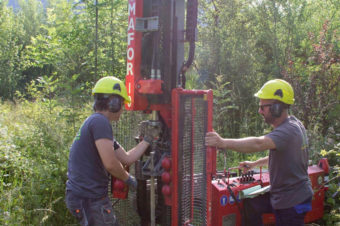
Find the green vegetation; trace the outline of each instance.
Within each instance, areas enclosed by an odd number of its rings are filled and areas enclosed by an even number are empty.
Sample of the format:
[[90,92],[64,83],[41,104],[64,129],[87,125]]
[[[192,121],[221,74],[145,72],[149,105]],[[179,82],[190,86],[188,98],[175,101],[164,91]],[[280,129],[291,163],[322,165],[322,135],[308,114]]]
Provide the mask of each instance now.
[[[95,81],[102,76],[113,75],[124,79],[126,55],[127,1],[117,0],[101,0],[97,6],[93,1],[73,1],[59,0],[49,1],[45,9],[39,0],[18,0],[20,8],[14,9],[7,7],[7,1],[0,1],[0,195],[0,225],[67,225],[75,223],[65,207],[64,198],[68,152],[74,136],[83,120],[91,113],[91,102],[90,91]],[[296,103],[291,110],[307,126],[311,148],[311,158],[314,164],[322,157],[327,157],[332,168],[330,179],[339,176],[340,156],[340,59],[339,31],[340,5],[338,1],[302,0],[247,1],[243,0],[199,0],[198,38],[193,69],[187,75],[187,88],[204,89],[208,88],[214,90],[214,128],[224,137],[242,137],[252,135],[261,135],[269,130],[257,112],[258,104],[253,95],[266,80],[273,78],[283,78],[292,83],[296,93]],[[332,180],[329,185],[326,200],[326,212],[322,221],[318,222],[322,225],[333,225],[340,220],[340,193],[338,180]],[[227,166],[234,166],[241,160],[258,158],[262,154],[244,155],[227,151]],[[224,161],[222,153],[218,158],[218,167],[223,168]]]
[[[68,121],[74,121],[67,114],[69,109],[61,105],[54,101],[46,100],[42,97],[32,102],[21,99],[17,100],[17,104],[6,102],[0,105],[0,109],[2,113],[0,120],[0,184],[1,199],[0,204],[0,225],[64,225],[73,221],[65,209],[64,200],[65,186],[68,155],[68,149],[75,133],[74,128]],[[76,127],[78,127],[83,118],[79,114]],[[85,109],[91,109],[91,106],[84,106]]]

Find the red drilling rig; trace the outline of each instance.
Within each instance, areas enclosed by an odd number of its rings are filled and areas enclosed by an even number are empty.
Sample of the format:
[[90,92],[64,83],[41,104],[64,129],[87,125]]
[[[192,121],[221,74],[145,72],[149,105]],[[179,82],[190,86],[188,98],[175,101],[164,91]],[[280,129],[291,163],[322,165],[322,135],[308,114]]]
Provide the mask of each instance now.
[[[224,225],[241,225],[243,204],[242,199],[263,191],[269,183],[268,172],[251,172],[247,174],[236,174],[229,171],[216,172],[216,150],[206,147],[204,143],[204,138],[207,131],[212,131],[213,107],[213,94],[211,90],[185,90],[185,73],[192,63],[194,59],[198,5],[198,0],[128,0],[128,34],[126,87],[131,98],[131,104],[126,105],[126,109],[132,111],[143,111],[152,115],[152,119],[146,122],[151,126],[161,128],[161,133],[159,138],[153,142],[150,149],[141,160],[135,164],[135,175],[138,180],[138,188],[135,194],[129,194],[135,197],[136,206],[125,208],[114,206],[117,211],[125,211],[119,220],[122,225],[129,225],[128,220],[131,216],[131,211],[137,211],[140,225]],[[326,160],[322,160],[317,166],[310,166],[308,170],[315,193],[313,200],[313,210],[306,215],[306,222],[315,221],[323,216],[323,203],[325,189],[323,185],[325,176],[328,172],[328,165]],[[128,191],[113,180],[112,185],[112,193],[115,198],[126,199]],[[265,224],[270,224],[274,222],[273,214],[264,215]],[[187,45],[188,54],[185,60],[184,46]]]

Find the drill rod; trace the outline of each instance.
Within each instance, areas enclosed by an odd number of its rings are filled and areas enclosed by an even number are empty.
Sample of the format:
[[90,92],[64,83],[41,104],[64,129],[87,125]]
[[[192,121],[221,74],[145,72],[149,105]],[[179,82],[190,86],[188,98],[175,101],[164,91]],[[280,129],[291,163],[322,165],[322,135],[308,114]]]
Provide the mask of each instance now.
[[150,187],[150,204],[151,222],[151,226],[155,226],[155,183],[153,174],[154,166],[154,152],[153,150],[150,154],[151,162],[151,170]]
[[[152,150],[150,154],[151,162],[151,169],[150,188],[150,206],[151,222],[151,226],[155,226],[156,225],[155,222],[155,180],[153,175],[154,171],[154,154],[155,154],[154,150],[155,144],[153,140],[152,142]],[[157,115],[157,111],[153,111],[152,114],[152,119],[153,121],[157,121],[158,120]]]

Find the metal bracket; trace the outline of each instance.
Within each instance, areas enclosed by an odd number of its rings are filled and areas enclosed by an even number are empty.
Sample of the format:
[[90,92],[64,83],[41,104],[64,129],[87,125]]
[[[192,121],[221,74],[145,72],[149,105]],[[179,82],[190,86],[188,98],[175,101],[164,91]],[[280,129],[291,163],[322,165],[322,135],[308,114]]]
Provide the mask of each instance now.
[[136,26],[135,30],[137,31],[144,32],[151,31],[155,31],[159,30],[159,17],[157,16],[153,16],[155,17],[150,17],[136,18]]
[[161,166],[161,161],[162,161],[165,156],[166,158],[166,153],[164,153],[160,156],[159,157],[159,153],[156,152],[154,156],[154,166],[152,170],[151,163],[152,159],[151,161],[152,156],[148,159],[142,168],[142,172],[143,176],[159,176],[162,174],[163,170]]

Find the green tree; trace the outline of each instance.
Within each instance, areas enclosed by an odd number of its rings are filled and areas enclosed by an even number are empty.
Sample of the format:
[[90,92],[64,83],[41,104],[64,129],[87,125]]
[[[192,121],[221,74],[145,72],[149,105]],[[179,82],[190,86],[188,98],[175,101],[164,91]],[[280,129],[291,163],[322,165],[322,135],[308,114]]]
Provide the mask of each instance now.
[[296,93],[296,108],[292,109],[298,114],[303,115],[303,119],[306,127],[315,132],[325,136],[327,131],[330,126],[334,126],[339,128],[339,118],[334,113],[340,109],[340,72],[339,68],[340,50],[337,44],[338,37],[335,31],[329,31],[330,21],[326,21],[323,25],[321,30],[318,35],[310,32],[308,39],[301,42],[301,47],[300,51],[304,51],[309,53],[292,57],[283,74],[287,80],[289,80],[294,84]]
[[16,18],[12,10],[6,6],[8,1],[2,1],[0,4],[0,69],[0,96],[2,99],[13,98],[14,91],[20,76],[20,47],[20,35],[23,28],[22,26]]

